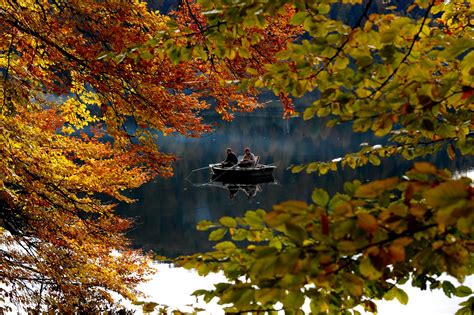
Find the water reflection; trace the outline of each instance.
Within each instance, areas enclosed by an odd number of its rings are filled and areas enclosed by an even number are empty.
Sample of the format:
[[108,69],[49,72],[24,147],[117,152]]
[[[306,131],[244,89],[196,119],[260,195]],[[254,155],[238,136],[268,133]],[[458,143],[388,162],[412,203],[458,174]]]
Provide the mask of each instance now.
[[[133,204],[120,206],[120,214],[135,218],[135,227],[129,234],[133,241],[134,246],[156,251],[161,254],[171,257],[211,249],[212,243],[207,241],[207,233],[196,231],[195,224],[202,220],[216,220],[223,216],[239,216],[249,209],[263,208],[268,210],[273,205],[285,200],[294,199],[310,201],[312,190],[316,187],[326,188],[332,194],[341,190],[344,182],[356,179],[365,181],[398,175],[406,171],[414,163],[400,158],[391,158],[383,161],[379,167],[367,166],[354,170],[346,168],[323,176],[312,174],[293,174],[287,169],[289,165],[318,160],[331,160],[349,152],[357,150],[360,144],[366,142],[371,145],[382,143],[384,139],[375,138],[370,135],[353,133],[350,125],[340,125],[331,129],[325,128],[325,120],[316,120],[304,121],[300,119],[282,120],[280,113],[267,110],[237,117],[232,123],[221,122],[217,116],[207,116],[208,121],[215,122],[216,132],[199,139],[192,139],[181,137],[165,137],[160,144],[162,151],[175,153],[178,157],[174,177],[167,179],[158,179],[133,192],[132,196],[139,201]],[[239,152],[248,145],[256,155],[261,155],[261,163],[279,165],[272,174],[279,184],[257,184],[250,190],[236,190],[234,186],[221,189],[211,186],[196,186],[191,183],[209,183],[209,170],[205,169],[192,173],[191,171],[223,159],[222,152],[229,146]],[[474,167],[474,161],[464,156],[451,161],[443,150],[438,154],[424,159],[440,167],[461,171]],[[191,172],[190,183],[184,180]],[[234,198],[229,198],[232,192]]]
[[221,180],[219,175],[211,174],[211,179],[208,183],[200,184],[195,184],[196,187],[215,187],[222,188],[228,191],[229,195],[228,195],[231,200],[235,198],[240,191],[249,199],[255,198],[258,193],[264,192],[264,186],[274,184],[272,185],[277,185],[278,183],[273,177],[272,175],[261,176],[257,177],[244,177],[235,179]]

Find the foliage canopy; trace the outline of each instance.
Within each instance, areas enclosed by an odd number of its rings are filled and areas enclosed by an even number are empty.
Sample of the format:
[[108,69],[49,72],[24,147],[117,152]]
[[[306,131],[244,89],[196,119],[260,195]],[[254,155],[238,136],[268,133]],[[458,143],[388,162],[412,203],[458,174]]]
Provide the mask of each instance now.
[[[324,174],[341,166],[357,167],[369,163],[377,166],[382,158],[400,154],[408,160],[445,149],[452,160],[457,154],[472,155],[474,51],[474,40],[472,24],[472,6],[466,1],[433,1],[419,0],[398,5],[382,4],[375,0],[277,1],[198,1],[189,25],[175,24],[175,31],[160,34],[158,38],[170,38],[189,35],[198,32],[204,39],[185,48],[195,51],[205,50],[204,58],[247,59],[246,78],[237,83],[242,87],[268,88],[283,99],[289,114],[293,114],[289,95],[300,97],[315,91],[320,95],[302,114],[303,119],[331,116],[330,126],[351,121],[354,132],[372,132],[378,137],[389,136],[390,144],[383,146],[367,146],[359,152],[349,154],[336,161],[310,163],[294,168],[295,172],[304,170]],[[276,33],[272,28],[273,17],[289,14],[290,26],[303,29],[304,36],[290,42],[272,59],[265,59],[257,64],[251,62],[264,51],[261,47],[268,39],[260,33],[272,33],[276,37],[286,35]],[[358,15],[350,25],[344,22],[348,17],[334,18],[339,10],[346,12],[346,7],[353,7]]]
[[[91,311],[100,309],[105,301],[111,301],[110,291],[115,291],[128,298],[135,299],[134,286],[152,271],[147,267],[148,259],[137,252],[129,251],[124,234],[131,222],[114,215],[115,202],[133,202],[123,192],[135,188],[157,176],[172,176],[173,155],[159,151],[156,143],[159,137],[175,132],[194,137],[211,130],[211,126],[202,123],[199,113],[211,105],[202,98],[212,98],[223,118],[230,119],[232,110],[250,111],[257,106],[252,89],[242,90],[225,82],[233,79],[232,63],[191,58],[178,62],[151,44],[163,45],[152,36],[167,30],[171,18],[147,10],[145,2],[127,1],[1,1],[0,6],[0,198],[1,278],[6,287],[0,291],[12,301],[33,307],[44,305],[66,312],[81,310]],[[122,51],[141,46],[137,56],[125,55]],[[179,39],[174,45],[182,47]]]
[[[360,305],[367,311],[376,313],[377,309],[374,299],[397,300],[405,305],[408,301],[408,296],[399,286],[410,280],[412,285],[424,289],[442,289],[446,295],[464,297],[472,294],[472,290],[465,286],[455,286],[450,281],[438,279],[441,274],[448,274],[462,282],[466,276],[472,274],[473,231],[474,207],[472,181],[466,178],[454,180],[449,172],[436,169],[432,164],[418,162],[403,178],[388,178],[363,185],[358,181],[345,184],[345,193],[338,193],[331,198],[325,190],[317,188],[313,192],[311,205],[301,201],[288,201],[275,206],[269,213],[261,209],[246,212],[243,218],[222,217],[218,222],[204,221],[197,227],[202,230],[213,229],[209,236],[210,240],[218,241],[213,252],[181,258],[179,262],[186,268],[195,268],[202,275],[222,270],[230,283],[215,284],[215,290],[198,290],[194,294],[203,295],[206,302],[217,296],[221,304],[231,304],[226,309],[229,313],[278,311],[276,303],[281,301],[283,310],[291,314],[301,312],[304,300],[310,300],[311,314],[359,313],[352,308]],[[465,311],[472,308],[472,296],[466,303]]]

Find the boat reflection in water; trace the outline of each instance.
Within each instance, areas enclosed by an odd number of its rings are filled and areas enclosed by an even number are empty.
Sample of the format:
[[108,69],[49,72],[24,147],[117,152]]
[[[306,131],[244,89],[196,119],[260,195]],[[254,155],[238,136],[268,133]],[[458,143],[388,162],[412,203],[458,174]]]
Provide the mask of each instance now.
[[223,180],[217,175],[213,174],[209,183],[205,184],[208,186],[219,187],[228,190],[230,199],[234,199],[239,192],[241,192],[247,196],[250,199],[256,196],[260,192],[262,192],[262,185],[267,184],[277,184],[277,182],[271,174],[249,177],[238,177],[233,179],[228,177]]

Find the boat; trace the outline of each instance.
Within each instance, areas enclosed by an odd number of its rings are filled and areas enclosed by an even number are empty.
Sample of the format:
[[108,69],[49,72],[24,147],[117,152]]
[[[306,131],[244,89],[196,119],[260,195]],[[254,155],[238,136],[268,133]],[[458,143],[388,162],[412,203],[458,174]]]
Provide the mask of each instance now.
[[210,164],[209,166],[212,172],[212,181],[231,181],[229,182],[239,181],[239,182],[252,184],[253,182],[268,179],[269,181],[273,180],[273,170],[276,169],[276,166],[270,165],[258,164],[254,166],[248,167],[240,167],[238,164],[234,166],[230,167],[224,167],[220,164]]

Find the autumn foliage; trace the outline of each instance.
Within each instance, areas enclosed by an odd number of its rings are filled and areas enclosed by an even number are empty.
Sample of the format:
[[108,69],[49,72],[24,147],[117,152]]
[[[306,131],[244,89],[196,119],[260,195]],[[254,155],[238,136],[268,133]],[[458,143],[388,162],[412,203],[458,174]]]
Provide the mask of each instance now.
[[[226,81],[239,79],[244,68],[240,62],[195,58],[176,60],[169,57],[170,47],[155,38],[156,34],[166,31],[172,22],[169,17],[147,10],[145,3],[130,1],[0,1],[0,153],[0,219],[2,296],[33,308],[43,305],[63,311],[84,310],[99,310],[106,301],[112,302],[109,292],[114,291],[130,299],[135,299],[134,286],[150,274],[147,258],[129,249],[124,234],[131,222],[114,215],[115,202],[132,202],[123,192],[135,188],[157,176],[171,176],[174,156],[158,151],[158,138],[175,132],[194,137],[212,129],[198,117],[201,111],[210,107],[210,99],[224,119],[230,119],[232,110],[251,110],[257,107],[254,89],[240,89]],[[181,47],[189,44],[174,38],[172,46]],[[187,15],[178,13],[178,21],[184,24]],[[272,54],[279,50],[279,46],[272,49]],[[197,33],[195,41],[201,40]]]

